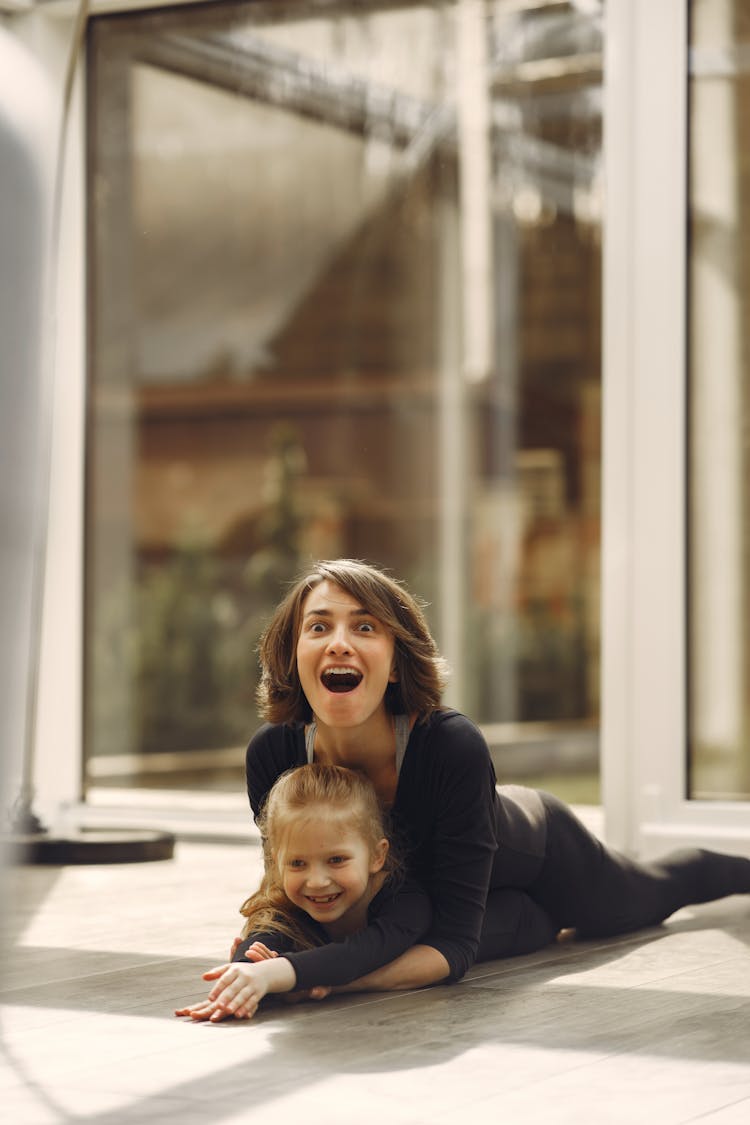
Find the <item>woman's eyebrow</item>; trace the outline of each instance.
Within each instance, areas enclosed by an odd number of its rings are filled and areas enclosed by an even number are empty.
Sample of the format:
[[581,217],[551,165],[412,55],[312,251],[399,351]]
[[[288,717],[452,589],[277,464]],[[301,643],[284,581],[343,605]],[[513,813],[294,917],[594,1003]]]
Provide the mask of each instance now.
[[[312,608],[303,614],[304,620],[310,616],[325,617],[329,617],[333,616],[333,610],[322,608],[318,609]],[[363,616],[374,617],[371,611],[364,608],[357,608],[350,611],[350,616]]]

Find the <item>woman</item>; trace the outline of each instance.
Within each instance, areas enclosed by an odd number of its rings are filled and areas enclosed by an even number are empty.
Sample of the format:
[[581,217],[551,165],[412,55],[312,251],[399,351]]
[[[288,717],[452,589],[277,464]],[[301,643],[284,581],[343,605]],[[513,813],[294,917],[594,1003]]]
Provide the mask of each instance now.
[[395,960],[348,985],[347,989],[402,990],[460,978],[474,962],[532,952],[552,942],[562,928],[574,928],[581,937],[612,935],[659,923],[680,907],[750,890],[750,859],[694,850],[678,852],[653,865],[640,865],[602,846],[563,803],[547,794],[515,786],[498,787],[487,746],[479,730],[463,715],[440,706],[446,670],[416,600],[398,583],[376,568],[354,560],[320,562],[292,588],[276,611],[260,642],[260,706],[267,723],[251,739],[246,758],[248,795],[256,818],[275,779],[290,767],[313,761],[359,769],[369,777],[391,818],[391,832],[412,873],[426,888],[432,900],[433,923],[425,937]]

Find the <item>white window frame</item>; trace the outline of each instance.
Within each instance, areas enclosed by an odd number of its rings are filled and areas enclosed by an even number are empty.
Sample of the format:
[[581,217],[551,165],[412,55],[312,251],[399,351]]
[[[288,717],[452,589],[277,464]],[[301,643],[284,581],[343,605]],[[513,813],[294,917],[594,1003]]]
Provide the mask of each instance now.
[[[687,0],[606,0],[605,151],[607,194],[604,240],[602,785],[607,837],[614,844],[647,856],[674,844],[699,842],[750,853],[750,804],[686,801],[686,471],[685,291],[686,287]],[[58,292],[56,388],[51,507],[35,773],[39,812],[57,810],[80,800],[83,613],[82,595],[84,490],[85,343],[85,175],[84,66],[79,62],[68,132]],[[14,28],[42,60],[57,90],[62,91],[65,58],[78,5],[60,0],[13,19]],[[94,12],[150,5],[93,1]]]
[[697,843],[750,854],[750,803],[687,800],[687,599],[686,475],[687,395],[686,360],[688,0],[606,0],[605,119],[606,217],[604,250],[603,463],[602,787],[607,839],[613,844],[646,857],[671,847]]

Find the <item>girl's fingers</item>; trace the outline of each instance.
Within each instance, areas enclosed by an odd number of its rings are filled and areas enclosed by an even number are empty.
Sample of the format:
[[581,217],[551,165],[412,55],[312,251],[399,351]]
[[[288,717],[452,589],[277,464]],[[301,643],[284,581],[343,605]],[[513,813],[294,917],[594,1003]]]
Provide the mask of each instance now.
[[247,1019],[252,1018],[258,1009],[258,1005],[254,1003],[247,1004],[247,1002],[235,1010],[234,1014],[236,1018]]
[[262,960],[278,957],[278,952],[271,950],[264,944],[260,942],[254,942],[245,953],[245,957],[249,960],[256,962]]
[[209,997],[212,1002],[225,1009],[232,1011],[249,996],[253,995],[253,990],[251,986],[239,979],[235,978],[227,980],[220,979]]
[[215,1010],[215,1005],[209,1003],[205,1001],[190,1007],[175,1010],[175,1016],[186,1016],[196,1021],[200,1021],[210,1019]]
[[226,963],[208,970],[201,975],[204,980],[215,980],[230,968],[230,964]]
[[212,1002],[218,1002],[222,996],[226,996],[229,1000],[233,996],[242,985],[241,979],[234,968],[231,966],[224,966],[224,972],[219,974],[217,973],[207,979],[215,979],[216,981],[208,996],[208,1000]]
[[174,1015],[179,1017],[186,1016],[191,1016],[195,1013],[203,1010],[207,1006],[205,1002],[201,1002],[200,1004],[192,1005],[187,1007],[176,1009],[174,1011]]
[[209,1018],[209,1022],[219,1022],[229,1018],[234,1014],[227,1010],[214,1006],[211,1007],[215,1008]]

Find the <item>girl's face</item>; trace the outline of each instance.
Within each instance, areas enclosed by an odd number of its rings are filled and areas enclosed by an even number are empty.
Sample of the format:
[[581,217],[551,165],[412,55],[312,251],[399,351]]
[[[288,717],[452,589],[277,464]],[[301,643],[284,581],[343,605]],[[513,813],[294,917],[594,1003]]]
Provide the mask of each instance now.
[[388,683],[396,680],[394,668],[394,640],[391,631],[340,587],[326,580],[309,592],[302,605],[302,618],[296,653],[299,678],[306,697],[318,721],[331,727],[356,728],[385,713],[384,696]]
[[[348,817],[343,818],[327,806],[312,811],[290,827],[279,856],[279,862],[283,888],[290,901],[327,929],[331,927],[342,934],[346,932],[345,917],[358,906],[365,909],[371,898],[371,878],[383,868],[388,847],[385,837],[379,842],[374,852]],[[363,917],[357,919],[358,926],[365,923]]]

